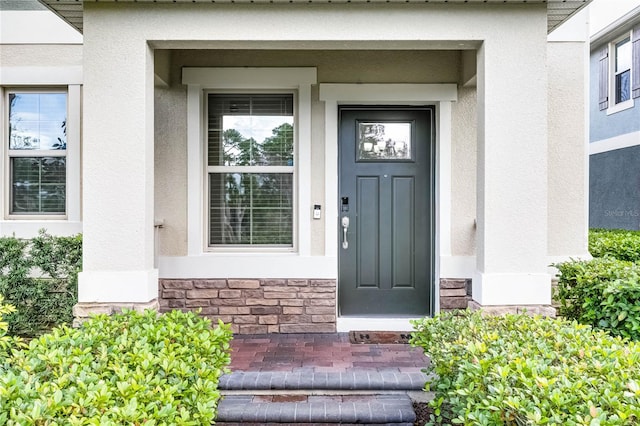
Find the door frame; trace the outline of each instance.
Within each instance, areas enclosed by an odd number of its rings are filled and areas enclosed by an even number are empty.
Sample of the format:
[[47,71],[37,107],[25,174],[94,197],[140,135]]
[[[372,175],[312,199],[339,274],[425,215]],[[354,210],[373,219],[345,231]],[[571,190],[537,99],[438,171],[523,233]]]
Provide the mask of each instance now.
[[[338,106],[339,116],[339,165],[338,180],[340,197],[347,195],[353,198],[349,211],[345,213],[338,199],[340,221],[345,216],[352,218],[351,236],[354,246],[345,251],[339,241],[338,254],[338,312],[340,317],[404,317],[433,315],[435,227],[435,107],[431,105],[362,105],[342,104]],[[357,255],[362,228],[359,224],[364,218],[365,211],[360,210],[357,186],[358,177],[368,177],[377,176],[380,180],[376,190],[379,202],[387,214],[393,211],[392,190],[394,178],[411,177],[415,179],[412,184],[413,193],[410,211],[404,213],[414,217],[415,252],[411,254],[415,268],[410,278],[404,275],[404,286],[399,287],[393,286],[394,268],[390,263],[386,272],[392,282],[384,282],[382,269],[378,269],[378,288],[357,286],[359,261],[371,265]],[[411,123],[411,155],[409,159],[397,161],[375,160],[361,162],[358,158],[358,122],[392,122]],[[377,215],[379,230],[385,228],[382,221],[388,220],[386,230],[392,229],[394,212],[387,216],[381,211]],[[369,304],[374,305],[380,304],[375,308],[367,307],[368,314],[355,314],[353,309],[358,310]],[[386,253],[384,239],[379,233],[380,253]],[[337,232],[341,240],[342,227],[339,222]],[[385,261],[378,258],[377,266],[381,268]],[[395,314],[383,313],[387,309],[393,311],[400,309]],[[406,287],[408,281],[414,283],[413,289]],[[380,303],[381,298],[389,298],[384,303]],[[428,312],[416,313],[419,308]],[[424,220],[423,227],[416,224]],[[350,130],[345,133],[345,124]],[[420,257],[416,257],[416,253],[421,253]],[[393,252],[391,246],[386,247]]]
[[[440,265],[442,257],[451,257],[451,184],[452,102],[457,101],[457,84],[319,84],[319,99],[325,102],[325,200],[325,257],[330,258],[334,268],[333,274],[338,277],[338,218],[339,162],[338,155],[339,149],[338,130],[339,124],[338,105],[397,105],[414,106],[435,105],[435,168],[434,197],[436,205],[435,212],[433,268],[432,311],[436,315],[439,311],[439,295]],[[358,318],[337,316],[337,331],[362,330],[411,330],[409,318]]]

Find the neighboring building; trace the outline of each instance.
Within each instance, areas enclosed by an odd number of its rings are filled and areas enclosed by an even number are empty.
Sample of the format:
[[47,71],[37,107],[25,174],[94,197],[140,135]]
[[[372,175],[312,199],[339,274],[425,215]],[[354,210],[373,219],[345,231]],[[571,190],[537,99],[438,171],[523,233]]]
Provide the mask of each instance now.
[[590,70],[591,81],[590,110],[590,154],[589,158],[590,176],[590,228],[618,228],[634,230],[640,230],[640,6],[592,36]]
[[[31,46],[0,45],[3,130],[2,233],[45,227],[59,233],[81,228],[84,235],[84,269],[79,278],[78,316],[122,307],[201,308],[204,314],[231,322],[236,333],[324,332],[337,330],[407,328],[407,319],[467,305],[489,309],[550,313],[551,262],[587,255],[586,87],[588,78],[586,19],[578,17],[577,30],[549,33],[589,1],[456,1],[312,2],[110,1],[40,0],[83,34],[83,48],[69,57],[51,48],[48,56],[31,55]],[[61,122],[62,104],[56,94],[66,94],[68,116]],[[46,79],[59,70],[66,78]],[[73,73],[82,60],[82,72]]]
[[[82,231],[81,212],[81,134],[82,38],[80,34],[36,0],[0,0],[0,101],[2,143],[0,149],[2,157],[0,195],[0,235],[15,235],[19,237],[32,237],[41,227],[57,234],[74,234]],[[37,117],[39,105],[48,105],[47,113],[56,121],[54,128],[39,132],[38,127],[53,121],[44,117],[45,111]],[[21,129],[16,129],[17,121],[28,121]]]

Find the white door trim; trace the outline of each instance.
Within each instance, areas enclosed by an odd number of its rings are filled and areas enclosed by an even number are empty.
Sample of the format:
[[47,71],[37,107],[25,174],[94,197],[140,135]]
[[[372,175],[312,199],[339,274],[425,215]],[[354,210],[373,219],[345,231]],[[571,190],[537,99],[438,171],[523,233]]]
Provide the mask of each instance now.
[[[338,106],[345,104],[371,105],[375,104],[392,105],[436,105],[436,170],[435,174],[436,220],[435,232],[437,253],[434,272],[435,280],[439,279],[439,265],[441,256],[451,256],[451,237],[450,228],[451,206],[451,132],[452,124],[451,103],[457,100],[457,86],[453,84],[319,84],[319,99],[325,102],[325,204],[326,208],[325,227],[325,256],[335,259],[335,271],[337,271],[338,240],[336,231],[338,224]],[[353,318],[349,319],[338,317],[338,332],[354,326]],[[369,320],[365,324],[382,329],[386,329],[390,319],[380,322]],[[435,302],[435,312],[439,311],[439,294],[437,285],[434,296]]]

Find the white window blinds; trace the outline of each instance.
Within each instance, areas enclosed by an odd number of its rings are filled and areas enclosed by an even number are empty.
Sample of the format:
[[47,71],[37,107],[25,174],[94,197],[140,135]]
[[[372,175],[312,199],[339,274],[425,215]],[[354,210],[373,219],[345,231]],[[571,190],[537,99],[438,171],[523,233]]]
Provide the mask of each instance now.
[[209,94],[207,100],[207,158],[209,213],[209,246],[272,246],[289,247],[293,246],[294,133],[293,94]]

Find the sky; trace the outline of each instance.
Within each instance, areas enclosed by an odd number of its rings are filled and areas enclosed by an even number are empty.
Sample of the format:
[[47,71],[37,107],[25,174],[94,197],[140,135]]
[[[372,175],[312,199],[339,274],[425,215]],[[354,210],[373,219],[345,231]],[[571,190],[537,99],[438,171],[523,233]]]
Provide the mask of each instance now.
[[594,0],[590,5],[590,31],[591,35],[596,33],[618,18],[635,8],[640,6],[640,0]]

